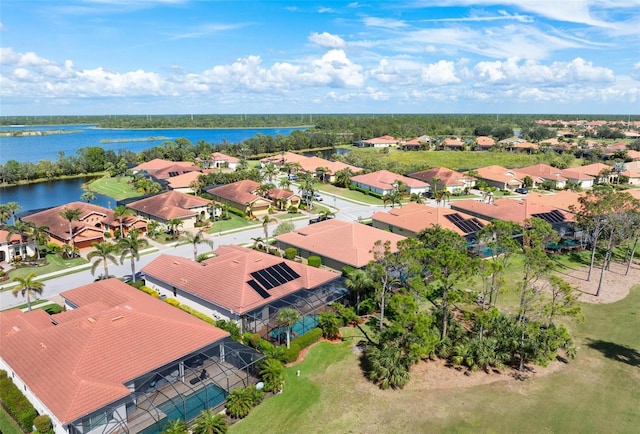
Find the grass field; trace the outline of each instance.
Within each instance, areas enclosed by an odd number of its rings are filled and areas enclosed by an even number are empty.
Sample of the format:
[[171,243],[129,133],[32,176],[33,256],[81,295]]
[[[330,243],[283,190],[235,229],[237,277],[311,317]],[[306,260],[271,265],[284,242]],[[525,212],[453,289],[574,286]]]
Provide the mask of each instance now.
[[128,183],[131,179],[131,177],[109,177],[105,176],[97,179],[89,183],[87,187],[90,191],[112,197],[118,200],[139,196],[141,194],[135,190],[132,185]]
[[[467,170],[492,165],[499,165],[505,167],[521,167],[543,162],[547,162],[551,158],[558,156],[554,153],[543,153],[535,154],[500,152],[468,151],[404,151],[396,149],[389,149],[389,153],[385,154],[374,148],[353,148],[350,153],[356,156],[369,157],[374,156],[384,163],[393,162],[403,165],[427,164],[431,167],[446,167],[453,170]],[[580,160],[576,160],[576,165],[580,165]]]
[[0,409],[0,434],[23,434],[23,432],[13,419],[9,415],[1,406]]
[[[638,432],[640,416],[640,318],[637,307],[640,303],[640,285],[636,285],[626,299],[610,304],[583,304],[584,324],[569,323],[578,348],[578,358],[546,375],[520,382],[510,377],[490,384],[453,388],[443,383],[436,389],[423,378],[415,378],[404,390],[382,391],[364,379],[352,347],[353,342],[358,339],[356,329],[345,329],[343,335],[356,335],[339,344],[321,343],[311,348],[303,362],[287,369],[284,393],[267,400],[254,410],[249,417],[231,427],[231,434],[257,432],[299,433],[418,433],[431,432],[474,433],[605,432],[628,433]],[[503,303],[513,303],[511,295],[503,294]],[[471,376],[487,376],[482,371]]]
[[229,220],[220,220],[213,223],[212,229],[208,230],[207,233],[212,234],[229,230],[246,228],[252,226],[256,226],[256,227],[260,225],[257,220],[253,221],[246,220],[243,218],[234,214],[229,213]]
[[10,279],[17,277],[24,277],[32,273],[33,273],[37,276],[67,269],[69,268],[89,263],[83,258],[66,259],[58,255],[50,254],[52,255],[47,255],[48,264],[42,267],[28,268],[30,267],[22,268],[18,268],[10,271],[9,274]]

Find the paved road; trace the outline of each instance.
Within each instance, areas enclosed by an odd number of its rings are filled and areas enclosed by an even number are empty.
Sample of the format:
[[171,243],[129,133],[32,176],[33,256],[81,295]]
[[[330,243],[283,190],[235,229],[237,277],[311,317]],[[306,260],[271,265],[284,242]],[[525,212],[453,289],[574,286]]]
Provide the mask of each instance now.
[[[329,206],[336,214],[336,218],[347,221],[356,221],[369,218],[372,214],[383,207],[348,201],[334,195],[322,194],[323,199],[322,204]],[[94,282],[95,277],[88,268],[68,275],[46,279],[42,298],[48,299],[57,296],[60,292]],[[262,226],[258,224],[258,226],[232,233],[215,234],[209,237],[214,243],[214,249],[221,245],[236,244],[252,244],[252,238],[264,237]],[[161,253],[193,258],[193,245],[168,246],[154,243],[155,248],[150,252],[142,254],[136,265],[137,272]],[[1,291],[0,296],[0,310],[23,304],[26,300],[21,296],[14,297],[11,291]],[[122,265],[109,264],[109,273],[118,276],[129,276],[131,272],[129,260],[125,260]],[[308,224],[308,217],[293,222],[297,229]],[[201,244],[198,248],[198,253],[209,251],[208,245]],[[270,235],[276,229],[276,223],[270,227]],[[4,284],[1,289],[11,284]]]

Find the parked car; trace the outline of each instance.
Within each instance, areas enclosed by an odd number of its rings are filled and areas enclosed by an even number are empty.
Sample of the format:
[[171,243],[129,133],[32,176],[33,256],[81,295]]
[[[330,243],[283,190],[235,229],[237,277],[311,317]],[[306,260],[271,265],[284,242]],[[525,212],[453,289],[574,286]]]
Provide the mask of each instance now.
[[296,181],[298,180],[298,176],[295,174],[289,174],[288,176],[288,180],[291,181]]
[[[323,199],[321,195],[319,193],[315,192],[313,194],[313,198],[315,201],[319,201],[319,202],[323,201]],[[305,200],[309,199],[309,195],[307,194],[305,194],[304,197]]]
[[334,217],[335,216],[327,215],[322,215],[315,218],[313,218],[309,220],[309,224],[312,224],[320,222],[326,220],[333,219]]
[[520,188],[516,188],[515,191],[517,193],[524,194],[528,194],[529,191],[528,188],[522,187]]

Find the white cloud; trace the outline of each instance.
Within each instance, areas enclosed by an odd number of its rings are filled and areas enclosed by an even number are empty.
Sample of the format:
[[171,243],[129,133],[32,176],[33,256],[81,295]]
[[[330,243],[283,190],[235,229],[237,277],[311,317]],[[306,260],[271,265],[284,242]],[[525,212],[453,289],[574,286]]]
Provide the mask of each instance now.
[[339,36],[331,34],[327,32],[319,33],[313,32],[309,37],[309,41],[323,48],[343,48],[346,44],[344,40]]
[[368,27],[375,27],[393,29],[403,28],[409,25],[404,21],[394,19],[386,18],[369,17],[365,17],[363,20],[364,25]]
[[434,64],[427,65],[422,68],[421,76],[424,83],[438,86],[456,83],[460,83],[460,79],[456,76],[455,65],[453,62],[442,60]]
[[640,61],[634,64],[631,70],[630,75],[633,78],[640,81]]

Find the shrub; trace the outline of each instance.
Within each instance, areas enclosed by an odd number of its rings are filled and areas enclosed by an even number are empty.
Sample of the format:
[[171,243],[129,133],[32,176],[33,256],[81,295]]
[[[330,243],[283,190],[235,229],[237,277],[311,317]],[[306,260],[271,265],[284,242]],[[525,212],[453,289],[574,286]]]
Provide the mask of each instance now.
[[355,268],[351,266],[347,265],[345,265],[342,270],[342,277],[346,277],[345,278],[349,276],[351,272],[355,270]]
[[322,261],[321,257],[317,256],[309,256],[308,259],[308,265],[311,266],[318,268],[319,267],[322,265]]
[[239,216],[243,218],[247,218],[248,217],[246,213],[246,212],[243,211],[233,207],[228,207],[228,212],[235,215]]
[[164,300],[167,303],[175,307],[177,307],[181,304],[180,303],[177,299],[173,298],[168,298]]
[[137,289],[139,289],[143,286],[145,285],[145,281],[143,279],[139,279],[134,282],[135,281],[131,281],[127,282],[129,285]]
[[50,315],[51,315],[59,313],[63,311],[64,309],[63,307],[57,304],[51,304],[53,305],[48,305],[43,309]]
[[318,328],[313,328],[308,332],[302,335],[295,338],[291,341],[291,345],[295,343],[300,349],[307,347],[312,344],[318,341],[322,336],[322,330]]
[[298,212],[298,208],[296,206],[292,205],[288,208],[288,213],[295,214]]
[[51,427],[51,420],[49,416],[47,415],[39,415],[41,416],[37,416],[34,420],[34,426],[35,426],[38,433],[47,433],[50,431]]
[[5,371],[0,371],[0,400],[9,413],[14,417],[25,431],[31,432],[37,413],[35,409],[27,399],[20,391],[9,377]]
[[203,314],[188,306],[183,304],[179,304],[177,307],[182,310],[208,323],[215,326],[217,325],[215,320],[207,315]]
[[264,390],[267,391],[279,392],[282,388],[284,384],[284,365],[278,360],[267,358],[262,363],[260,373],[264,383]]
[[145,285],[143,285],[138,288],[139,290],[148,294],[155,298],[159,298],[159,293],[151,288]]
[[260,342],[262,339],[259,333],[245,333],[243,339],[244,343],[256,349],[258,349]]
[[339,337],[340,333],[339,328],[341,324],[341,320],[334,314],[331,312],[323,312],[319,317],[318,324],[322,332],[323,337],[330,339],[335,339]]
[[295,247],[291,247],[286,249],[284,254],[285,258],[290,260],[294,260],[297,255],[297,250]]
[[231,338],[237,341],[241,341],[242,337],[240,326],[236,323],[232,321],[228,320],[217,320],[214,324],[215,326],[230,333]]

